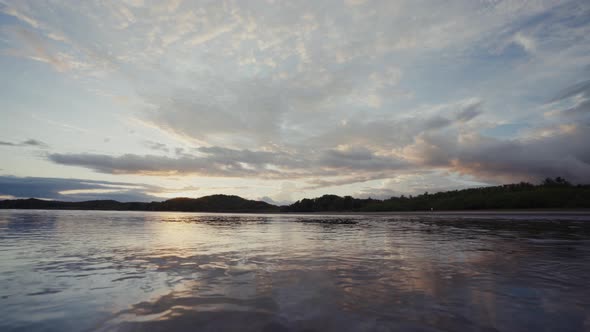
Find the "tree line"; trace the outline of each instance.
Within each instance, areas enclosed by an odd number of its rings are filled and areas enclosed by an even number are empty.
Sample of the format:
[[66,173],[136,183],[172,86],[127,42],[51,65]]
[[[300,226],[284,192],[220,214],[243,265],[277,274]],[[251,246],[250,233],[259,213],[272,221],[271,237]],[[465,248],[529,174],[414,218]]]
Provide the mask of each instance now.
[[71,202],[30,199],[17,199],[0,201],[0,209],[48,209],[71,210],[115,210],[138,211],[174,211],[197,212],[254,212],[258,213],[279,212],[365,212],[410,211],[469,210],[500,209],[527,209],[590,208],[590,185],[574,185],[560,177],[547,179],[538,185],[522,182],[515,184],[440,192],[431,194],[427,192],[419,195],[400,196],[382,200],[369,198],[362,199],[349,196],[325,195],[317,198],[300,200],[292,204],[279,207],[262,201],[248,200],[238,196],[226,195],[214,195],[197,198],[176,198],[160,202],[120,202],[112,200],[99,200],[79,202]]
[[431,194],[427,192],[414,196],[405,196],[393,197],[383,200],[369,198],[363,199],[354,198],[350,196],[324,195],[317,198],[300,200],[288,206],[283,206],[280,211],[287,212],[317,212],[340,211],[363,212],[398,211],[462,210],[505,209],[515,209],[590,208],[590,185],[573,185],[561,177],[545,179],[541,184],[537,185],[525,182],[514,184],[440,192]]

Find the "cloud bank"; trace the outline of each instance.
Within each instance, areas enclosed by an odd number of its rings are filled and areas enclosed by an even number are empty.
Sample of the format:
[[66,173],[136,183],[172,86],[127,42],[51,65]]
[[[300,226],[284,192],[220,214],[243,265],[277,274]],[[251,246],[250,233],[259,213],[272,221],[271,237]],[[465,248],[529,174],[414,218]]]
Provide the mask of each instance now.
[[163,199],[147,194],[146,192],[159,190],[159,188],[152,186],[147,186],[121,182],[96,181],[79,179],[50,178],[32,177],[0,176],[0,196],[7,198],[30,198],[30,197],[47,199],[69,201],[82,201],[87,200],[110,199],[122,201],[159,201]]

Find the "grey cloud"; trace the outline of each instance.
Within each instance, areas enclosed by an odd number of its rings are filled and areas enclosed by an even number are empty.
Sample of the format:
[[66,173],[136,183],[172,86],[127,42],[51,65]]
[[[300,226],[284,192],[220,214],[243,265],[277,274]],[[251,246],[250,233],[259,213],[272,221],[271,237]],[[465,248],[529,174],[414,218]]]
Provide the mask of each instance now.
[[559,114],[574,116],[584,115],[590,113],[590,80],[586,80],[573,85],[563,90],[554,98],[549,102],[555,102],[562,101],[575,96],[580,95],[582,96],[582,100],[578,101],[576,105],[560,111]]
[[590,80],[586,80],[588,81],[583,81],[573,85],[563,90],[556,96],[549,101],[554,102],[562,100],[581,94],[585,96],[586,98],[590,98]]
[[420,136],[415,144],[407,149],[407,153],[412,154],[418,159],[417,163],[423,167],[433,167],[444,168],[461,173],[475,176],[480,179],[496,182],[500,180],[507,181],[517,181],[526,180],[537,181],[546,177],[563,176],[575,182],[584,183],[590,182],[590,153],[585,142],[590,141],[590,128],[586,125],[580,125],[574,130],[526,140],[502,140],[486,137],[476,134],[460,137],[456,135],[425,134]]
[[195,150],[204,155],[200,158],[210,165],[233,165],[239,169],[241,164],[247,164],[252,174],[259,173],[266,176],[269,171],[267,167],[270,165],[281,167],[285,174],[290,173],[309,166],[309,161],[307,158],[303,159],[301,157],[284,152],[272,151],[254,151],[246,149],[241,150],[214,146],[212,147],[200,147]]
[[445,130],[469,121],[482,113],[480,103],[464,105],[460,102],[446,106],[444,111],[450,115],[419,115],[408,117],[385,117],[381,119],[368,118],[362,114],[354,116],[344,125],[338,125],[323,131],[317,135],[308,138],[300,143],[301,145],[327,149],[343,144],[377,147],[384,149],[393,149],[402,147],[412,143],[416,136],[426,132]]
[[151,141],[149,140],[145,140],[144,142],[143,140],[143,145],[152,150],[165,152],[169,152],[170,150],[166,144],[158,142]]
[[197,78],[201,81],[206,82],[206,86],[190,89],[171,92],[172,96],[163,100],[151,97],[145,97],[157,107],[147,112],[147,120],[166,130],[216,144],[250,145],[255,146],[278,137],[281,114],[285,110],[284,101],[280,91],[269,82],[258,80],[231,81],[203,74]]
[[451,120],[441,116],[437,116],[426,119],[424,122],[424,129],[429,130],[431,130],[443,128],[449,126],[452,122]]
[[[49,154],[48,159],[58,164],[85,167],[102,173],[117,174],[171,175],[178,174],[197,174],[205,176],[225,176],[229,177],[246,176],[251,176],[259,172],[247,168],[236,161],[214,161],[206,158],[189,156],[183,156],[176,158],[162,156],[148,155],[143,156],[131,154],[127,154],[119,156],[113,156],[97,154]],[[267,170],[264,173],[260,172],[263,177],[271,177],[276,176],[277,171]]]
[[562,112],[563,114],[570,115],[583,115],[590,114],[590,99],[587,99],[574,106],[563,111]]
[[482,136],[475,131],[477,127],[464,128],[462,124],[481,114],[481,102],[447,105],[446,116],[438,115],[379,121],[352,121],[308,140],[275,146],[271,149],[250,150],[214,146],[193,148],[194,154],[182,153],[172,157],[128,154],[117,156],[90,154],[48,154],[49,160],[59,164],[85,167],[102,173],[119,174],[144,174],[151,175],[196,174],[204,176],[235,177],[245,177],[267,179],[304,179],[307,183],[306,189],[342,185],[373,180],[390,178],[395,175],[434,169],[445,169],[493,182],[500,179],[513,181],[534,180],[550,176],[564,176],[573,181],[584,182],[590,179],[588,161],[590,157],[583,143],[590,139],[587,126],[577,126],[574,131],[557,126],[557,132],[532,139],[506,140]]
[[[200,147],[195,150],[199,155],[183,154],[175,158],[164,156],[127,154],[119,156],[114,156],[95,154],[49,154],[48,159],[57,164],[85,167],[102,173],[117,174],[138,174],[153,175],[194,174],[206,176],[235,177],[251,177],[267,179],[310,178],[321,176],[334,177],[344,175],[353,175],[356,180],[365,178],[375,172],[402,170],[408,168],[409,164],[401,159],[377,155],[373,151],[358,148],[344,151],[332,150],[310,151],[306,154],[300,153],[295,155],[283,152],[240,150],[218,147]],[[348,183],[355,182],[348,179]]]
[[352,171],[368,171],[399,170],[409,167],[409,163],[398,158],[389,157],[376,155],[373,151],[365,148],[359,148],[357,147],[349,150],[330,150],[323,152],[320,158],[319,164],[326,167]]
[[551,103],[563,101],[576,96],[581,95],[581,100],[577,100],[573,106],[558,111],[553,114],[569,116],[580,116],[585,115],[590,113],[590,80],[587,80],[574,84],[567,88],[562,90],[558,95],[548,102]]
[[481,101],[478,101],[478,102],[468,105],[462,109],[457,112],[455,116],[455,119],[462,122],[466,122],[469,121],[482,114],[482,108],[481,110],[482,105]]
[[49,146],[45,143],[38,140],[33,139],[29,139],[27,140],[22,142],[21,145],[26,146],[44,147],[48,147]]
[[218,162],[224,162],[237,161],[246,163],[260,165],[274,163],[272,164],[285,163],[288,157],[285,153],[280,153],[264,151],[259,151],[241,150],[218,147],[214,146],[215,147],[200,147],[195,150],[209,156],[208,159]]
[[[203,82],[203,86],[197,86],[191,89],[177,89],[170,92],[171,97],[162,99],[151,97],[149,92],[145,92],[145,98],[156,107],[145,112],[146,119],[155,125],[168,131],[187,136],[215,145],[230,145],[236,147],[254,147],[271,143],[282,144],[302,136],[307,136],[321,129],[328,124],[325,120],[335,111],[339,101],[349,95],[356,84],[358,72],[342,70],[331,72],[314,73],[310,70],[284,80],[268,78],[230,80],[225,78],[204,73],[194,74],[196,80]],[[369,70],[360,76],[369,75]]]
[[392,197],[398,197],[402,195],[402,193],[394,189],[386,188],[366,188],[352,195],[353,197],[360,198],[384,199],[388,199]]
[[313,178],[307,181],[308,185],[302,189],[315,189],[327,187],[332,187],[339,186],[356,183],[360,183],[375,180],[386,179],[401,173],[404,173],[396,170],[396,173],[390,172],[377,173],[349,172],[340,177],[336,178],[319,177]]
[[[8,195],[20,198],[40,198],[71,201],[75,201],[101,199],[113,199],[121,201],[149,201],[162,200],[154,196],[147,194],[148,191],[159,191],[158,187],[121,182],[98,181],[79,179],[49,178],[35,177],[0,176],[0,195]],[[70,194],[60,194],[60,192],[72,190],[95,190],[97,189],[101,190],[108,189],[113,189],[117,191],[105,193],[85,192]]]
[[482,103],[479,99],[475,101],[470,101],[465,104],[452,105],[448,108],[459,108],[450,117],[446,117],[439,115],[428,117],[420,120],[424,122],[424,125],[422,129],[424,131],[434,130],[444,128],[457,124],[468,122],[472,120],[483,113],[482,107]]
[[21,147],[31,147],[46,148],[50,147],[47,144],[41,141],[34,139],[27,139],[27,140],[20,142],[16,143],[14,142],[0,141],[0,145],[4,146]]
[[102,173],[121,174],[127,174],[134,173],[143,174],[186,173],[187,168],[194,172],[202,172],[207,174],[208,167],[202,160],[198,159],[184,157],[178,159],[174,159],[167,157],[151,155],[146,156],[142,156],[131,154],[126,154],[118,157],[98,154],[49,154],[48,159],[58,164],[85,167]]

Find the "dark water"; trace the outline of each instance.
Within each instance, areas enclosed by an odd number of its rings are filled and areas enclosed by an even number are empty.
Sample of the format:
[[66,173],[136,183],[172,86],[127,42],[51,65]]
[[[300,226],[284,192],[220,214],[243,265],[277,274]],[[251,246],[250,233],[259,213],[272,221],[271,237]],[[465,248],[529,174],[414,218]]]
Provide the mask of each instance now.
[[415,331],[590,331],[590,218],[571,216],[410,216],[328,216],[220,215],[169,213],[60,211],[4,211],[0,215],[0,331],[7,331]]

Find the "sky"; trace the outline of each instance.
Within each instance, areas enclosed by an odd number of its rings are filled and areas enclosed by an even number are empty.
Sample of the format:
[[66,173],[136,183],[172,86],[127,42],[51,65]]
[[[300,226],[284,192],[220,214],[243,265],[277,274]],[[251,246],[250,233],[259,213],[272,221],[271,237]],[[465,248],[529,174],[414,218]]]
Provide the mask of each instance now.
[[574,183],[590,183],[590,1],[419,0],[267,1],[119,0],[82,1],[0,0],[0,198],[32,197],[63,200],[114,199],[125,201],[157,201],[179,196],[192,197],[223,193],[283,204],[303,198],[331,194],[378,198],[526,181],[538,184],[543,178],[561,176]]

